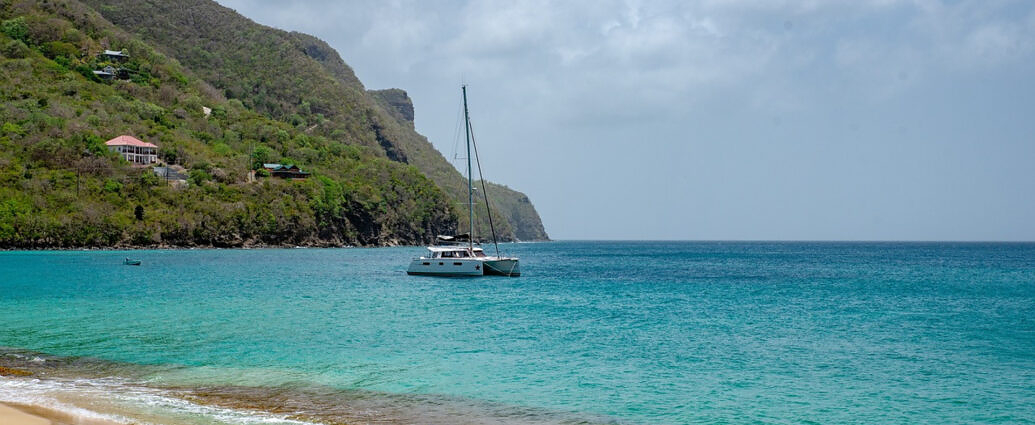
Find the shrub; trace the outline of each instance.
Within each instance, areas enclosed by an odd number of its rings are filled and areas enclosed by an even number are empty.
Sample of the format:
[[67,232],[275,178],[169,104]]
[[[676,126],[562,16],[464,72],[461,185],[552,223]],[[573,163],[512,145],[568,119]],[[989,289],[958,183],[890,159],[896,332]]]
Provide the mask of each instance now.
[[93,68],[86,64],[82,64],[75,67],[75,71],[77,72],[89,80],[96,82],[102,81],[93,73]]
[[220,142],[215,144],[212,148],[214,152],[220,155],[225,156],[230,156],[234,151],[225,143]]
[[146,187],[151,187],[158,186],[161,182],[161,178],[152,171],[148,170],[141,174],[138,180],[141,186]]
[[15,123],[9,122],[5,122],[0,129],[0,135],[4,136],[13,135],[17,135],[22,136],[26,134],[24,129],[19,125]]
[[69,43],[58,41],[44,43],[42,51],[48,58],[55,59],[59,57],[74,58],[79,55],[79,49],[75,46]]
[[206,172],[198,169],[190,170],[188,182],[193,185],[199,185],[209,180],[211,180],[211,176]]
[[110,151],[105,144],[105,140],[98,136],[93,134],[84,134],[82,137],[82,143],[84,144],[86,152],[87,150],[91,155],[103,156]]
[[27,41],[29,29],[25,19],[22,15],[16,18],[3,21],[0,25],[0,32],[2,32],[9,37],[16,40],[24,42]]
[[161,147],[159,150],[159,156],[162,160],[168,164],[176,164],[182,155],[179,154],[179,150],[174,148],[166,147]]
[[111,179],[107,179],[104,184],[103,189],[105,192],[112,193],[116,193],[121,192],[123,185],[119,182]]
[[24,58],[28,56],[30,52],[29,47],[25,43],[20,40],[12,40],[4,45],[2,51],[3,55],[7,57],[16,59],[20,58]]

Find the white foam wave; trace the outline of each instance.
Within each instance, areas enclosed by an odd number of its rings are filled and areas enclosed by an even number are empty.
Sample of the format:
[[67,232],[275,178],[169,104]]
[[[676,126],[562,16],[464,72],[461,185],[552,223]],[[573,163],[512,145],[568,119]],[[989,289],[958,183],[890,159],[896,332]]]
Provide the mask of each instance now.
[[118,415],[106,414],[87,409],[60,401],[56,396],[62,388],[53,383],[37,379],[11,379],[0,377],[0,402],[36,406],[64,413],[78,419],[102,421],[127,424],[132,423],[129,419]]
[[[139,424],[158,425],[164,421],[159,418],[167,418],[176,423],[193,418],[204,418],[205,421],[230,425],[316,425],[310,422],[296,420],[272,413],[202,405],[172,396],[167,391],[136,385],[117,378],[89,379],[36,379],[0,377],[0,402],[37,406],[61,412],[80,419],[105,421],[123,424]],[[121,413],[107,413],[114,410]]]

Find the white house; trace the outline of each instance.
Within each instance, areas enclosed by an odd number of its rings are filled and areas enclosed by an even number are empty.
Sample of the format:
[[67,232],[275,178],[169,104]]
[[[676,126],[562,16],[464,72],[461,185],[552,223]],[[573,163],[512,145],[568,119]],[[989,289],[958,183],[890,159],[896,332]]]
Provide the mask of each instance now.
[[105,143],[110,151],[119,152],[127,161],[136,165],[144,165],[156,163],[158,162],[157,154],[158,148],[155,144],[148,143],[127,135],[122,135],[108,141]]

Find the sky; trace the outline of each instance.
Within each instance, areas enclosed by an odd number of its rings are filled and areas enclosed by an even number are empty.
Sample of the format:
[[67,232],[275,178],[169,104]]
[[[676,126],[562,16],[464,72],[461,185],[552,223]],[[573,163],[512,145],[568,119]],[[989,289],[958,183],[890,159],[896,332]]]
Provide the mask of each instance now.
[[525,192],[537,208],[552,239],[769,240],[1035,240],[1035,2],[1024,0],[798,0],[654,0],[435,0],[343,1],[217,0],[260,24],[319,36],[338,51],[368,89],[401,88],[414,100],[416,127],[450,160],[455,154],[461,82],[468,85],[471,116],[486,178]]

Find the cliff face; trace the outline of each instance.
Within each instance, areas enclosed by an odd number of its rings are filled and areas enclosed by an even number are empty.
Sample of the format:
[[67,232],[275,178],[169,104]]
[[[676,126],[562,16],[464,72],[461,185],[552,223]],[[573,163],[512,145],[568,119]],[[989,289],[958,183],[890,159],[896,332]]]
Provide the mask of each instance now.
[[411,100],[406,92],[400,89],[394,89],[374,90],[367,91],[377,103],[394,118],[402,123],[408,123],[412,127],[414,123],[414,107]]
[[[426,139],[413,129],[413,106],[405,92],[396,89],[367,91],[339,55],[324,42],[312,36],[265,27],[209,0],[182,0],[173,2],[144,0],[84,0],[108,20],[155,46],[163,53],[174,58],[228,99],[238,100],[247,108],[288,123],[308,134],[317,135],[352,146],[360,146],[379,156],[413,166],[433,181],[452,198],[454,209],[463,210],[467,199],[466,181]],[[490,194],[501,199],[493,204],[494,216],[500,218],[496,231],[505,239],[546,239],[539,216],[530,203],[517,202],[525,195],[509,189]],[[488,223],[480,213],[475,233],[488,235]],[[461,213],[460,226],[466,227],[466,215]]]

